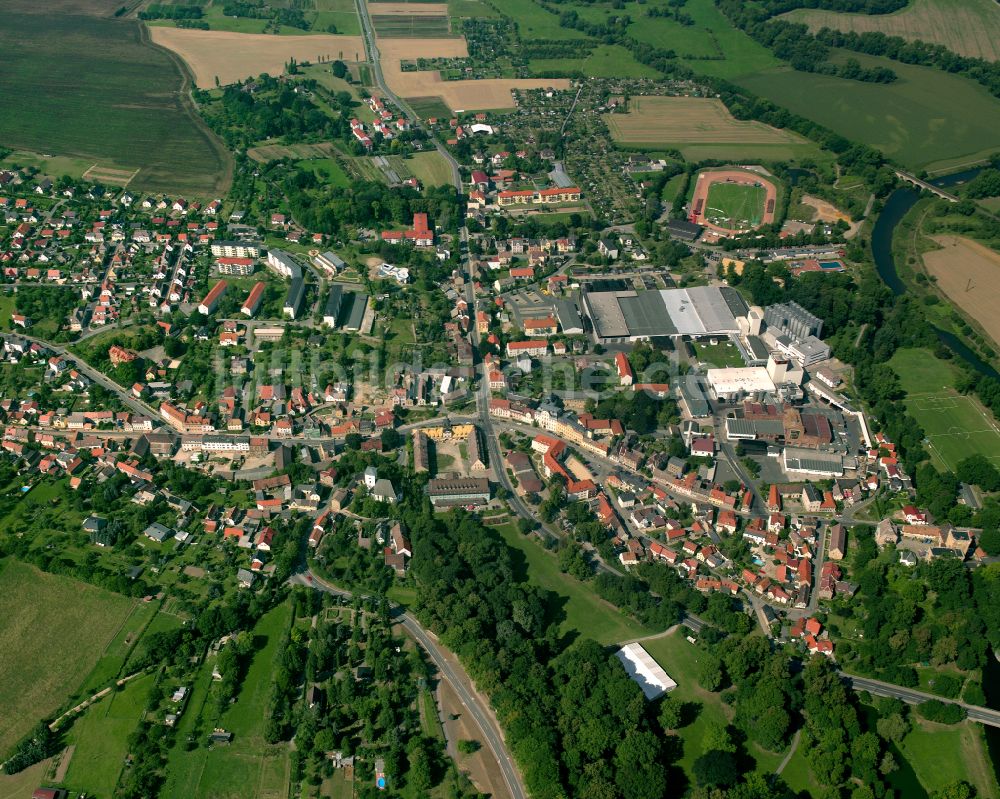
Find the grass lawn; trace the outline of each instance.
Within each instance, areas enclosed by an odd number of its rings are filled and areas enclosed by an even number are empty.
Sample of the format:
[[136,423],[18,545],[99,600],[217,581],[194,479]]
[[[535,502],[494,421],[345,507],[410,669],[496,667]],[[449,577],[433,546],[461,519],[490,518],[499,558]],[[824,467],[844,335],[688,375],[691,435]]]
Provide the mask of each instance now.
[[[728,723],[731,715],[720,694],[706,691],[697,683],[698,659],[703,653],[701,649],[686,640],[687,630],[682,627],[670,635],[640,642],[646,650],[679,685],[669,693],[673,699],[683,702],[695,702],[701,705],[701,709],[694,721],[678,731],[684,743],[683,756],[678,763],[691,778],[693,763],[703,752],[702,742],[707,728],[711,723]],[[748,743],[748,750],[762,772],[771,772],[780,762],[784,754],[767,752],[753,743]]]
[[[41,6],[36,13],[20,0],[6,13],[0,31],[0,140],[15,149],[73,158],[75,164],[120,169],[126,177],[136,172],[130,186],[143,190],[185,194],[189,199],[222,196],[230,184],[232,160],[227,150],[201,121],[182,88],[184,77],[168,53],[145,42],[140,24],[134,20],[50,14]],[[51,41],[60,41],[59,48],[52,48]]]
[[694,344],[695,353],[698,360],[718,368],[735,367],[741,367],[745,365],[744,361],[737,347],[730,342],[727,341],[713,346],[706,343]]
[[814,796],[818,794],[820,789],[813,776],[805,751],[805,747],[800,745],[793,754],[781,775],[782,778],[792,790],[798,794],[806,793],[805,795]]
[[319,33],[327,32],[329,25],[335,26],[337,33],[341,35],[360,35],[361,30],[356,7],[354,0],[315,0],[315,7],[317,11],[316,17],[312,22],[312,28],[314,32]]
[[420,695],[422,724],[426,735],[441,741],[445,741],[445,735],[444,730],[437,712],[437,705],[435,701],[434,695],[430,690],[424,689]]
[[16,302],[13,294],[0,294],[0,329],[6,330],[10,328],[10,321],[12,314],[17,310],[15,306]]
[[413,344],[415,342],[413,320],[405,317],[394,317],[389,323],[388,327],[384,332],[384,339],[388,342],[401,345]]
[[[435,150],[426,152],[416,153],[404,159],[400,159],[403,167],[423,184],[428,187],[447,185],[451,184],[452,178],[451,167],[441,154]],[[396,166],[394,158],[391,163]]]
[[571,72],[580,71],[587,77],[656,78],[659,74],[653,69],[636,61],[630,52],[620,45],[601,44],[580,58],[532,59],[529,65],[535,73],[544,74],[561,71]]
[[615,643],[646,635],[653,631],[645,629],[637,622],[626,617],[613,606],[600,598],[585,584],[559,571],[556,556],[545,551],[534,539],[521,535],[511,523],[496,527],[508,545],[523,555],[524,559],[520,566],[526,573],[530,582],[556,594],[560,598],[558,603],[565,616],[561,629],[563,633],[575,632],[604,644]]
[[[206,718],[202,720],[197,750],[183,753],[183,745],[178,746],[171,752],[167,795],[209,799],[260,799],[285,795],[290,777],[287,745],[269,746],[264,741],[263,734],[268,702],[272,691],[271,677],[275,655],[291,616],[291,606],[286,602],[267,613],[252,630],[259,645],[239,692],[236,702],[227,709],[218,720]],[[214,727],[221,727],[233,733],[234,739],[231,745],[208,749],[203,736]],[[188,712],[194,715],[197,711],[198,696],[192,696]],[[205,707],[206,713],[211,713],[210,707]]]
[[311,169],[320,179],[332,186],[345,188],[350,186],[351,182],[349,177],[340,165],[338,161],[332,158],[325,158],[321,159],[309,159],[299,162],[299,166]]
[[[846,137],[875,147],[910,168],[932,167],[937,162],[956,159],[974,160],[996,147],[996,131],[1000,125],[1000,102],[974,81],[931,68],[908,65],[886,59],[851,53],[863,66],[884,66],[892,69],[900,78],[892,84],[871,84],[811,73],[799,72],[782,67],[739,78],[738,83],[796,113],[819,122]],[[845,58],[848,54],[834,52],[834,58]]]
[[584,33],[575,30],[561,27],[558,15],[548,11],[533,0],[503,0],[501,7],[504,14],[517,21],[520,35],[522,39],[559,39],[564,40],[586,38]]
[[902,741],[901,751],[912,766],[923,788],[930,793],[958,780],[967,780],[978,789],[980,797],[997,796],[996,782],[982,736],[981,726],[967,720],[957,725],[944,725],[918,720],[913,728]]
[[63,577],[40,572],[32,566],[8,559],[0,564],[0,670],[5,676],[0,686],[0,701],[5,721],[0,727],[0,751],[5,751],[38,721],[62,707],[99,660],[134,606],[134,600]]
[[[673,49],[680,55],[680,60],[697,73],[730,79],[753,74],[775,66],[779,63],[769,51],[741,31],[733,27],[717,8],[712,0],[688,0],[682,10],[694,20],[694,26],[684,26],[666,17],[646,18],[643,5],[628,2],[625,7],[633,9],[631,16],[635,21],[629,28],[629,33],[640,41],[667,49]],[[720,60],[701,60],[697,56],[716,56]],[[663,0],[658,0],[658,5],[667,5]]]
[[706,216],[724,227],[741,228],[751,228],[759,225],[763,217],[766,192],[763,187],[738,184],[715,183],[709,186],[705,212]]
[[74,793],[81,792],[100,797],[111,796],[128,751],[127,738],[135,729],[142,716],[148,692],[153,682],[153,675],[146,675],[130,682],[122,691],[114,692],[89,708],[72,726],[67,742],[75,747],[63,784]]
[[33,167],[48,175],[69,175],[75,178],[80,178],[93,164],[93,160],[86,158],[76,158],[71,156],[43,155],[18,149],[0,161],[0,165],[4,167],[14,167],[18,168]]
[[80,694],[89,695],[105,686],[112,680],[122,676],[122,669],[141,636],[151,630],[151,621],[157,618],[158,602],[136,603],[115,637],[108,644],[102,656],[81,686]]
[[980,453],[996,462],[1000,462],[1000,431],[995,419],[972,397],[959,394],[954,388],[955,367],[924,349],[906,349],[897,351],[889,363],[899,376],[903,387],[908,392],[904,402],[909,412],[923,428],[926,436],[925,444],[937,468],[953,470],[962,459],[972,454]]

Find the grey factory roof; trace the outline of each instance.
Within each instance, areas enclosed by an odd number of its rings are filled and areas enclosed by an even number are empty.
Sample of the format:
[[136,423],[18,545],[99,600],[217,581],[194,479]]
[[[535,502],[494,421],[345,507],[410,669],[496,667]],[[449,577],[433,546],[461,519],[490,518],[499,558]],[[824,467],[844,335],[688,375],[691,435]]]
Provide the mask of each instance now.
[[605,338],[641,337],[684,335],[720,335],[739,331],[736,317],[747,315],[747,306],[738,293],[729,287],[700,286],[683,289],[668,289],[637,292],[633,290],[588,290],[585,296],[587,309],[598,335]]

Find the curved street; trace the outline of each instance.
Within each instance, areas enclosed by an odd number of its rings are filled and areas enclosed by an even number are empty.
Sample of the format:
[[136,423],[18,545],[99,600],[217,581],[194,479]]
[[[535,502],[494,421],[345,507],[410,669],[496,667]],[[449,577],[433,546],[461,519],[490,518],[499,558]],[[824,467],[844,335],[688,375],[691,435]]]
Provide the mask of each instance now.
[[[392,615],[430,656],[441,676],[452,685],[465,708],[482,731],[484,740],[497,762],[506,784],[513,799],[527,799],[527,792],[503,738],[499,725],[491,709],[477,692],[471,679],[456,658],[437,642],[436,637],[424,628],[415,617],[398,606],[392,605]],[[310,571],[293,575],[289,582],[333,595],[353,599],[352,592],[341,589],[325,581]]]

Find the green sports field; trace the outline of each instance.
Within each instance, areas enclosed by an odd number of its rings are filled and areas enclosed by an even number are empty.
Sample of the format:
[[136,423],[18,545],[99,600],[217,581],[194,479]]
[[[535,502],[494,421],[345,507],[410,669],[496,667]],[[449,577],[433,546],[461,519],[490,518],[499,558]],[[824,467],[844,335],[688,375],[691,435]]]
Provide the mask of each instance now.
[[1000,431],[995,420],[971,397],[962,395],[949,387],[939,391],[908,395],[906,405],[911,414],[921,423],[926,435],[926,446],[938,466],[953,470],[961,460],[973,454],[983,454],[1000,466]]
[[758,226],[762,221],[765,208],[766,191],[763,187],[731,183],[714,183],[709,188],[706,202],[705,217],[713,223],[727,229],[746,229]]
[[908,411],[924,429],[926,438],[925,445],[936,468],[954,470],[961,460],[973,454],[981,454],[1000,465],[1000,425],[973,397],[960,394],[954,387],[955,368],[951,364],[936,358],[929,351],[921,349],[898,350],[889,363],[899,376],[907,395],[904,401]]

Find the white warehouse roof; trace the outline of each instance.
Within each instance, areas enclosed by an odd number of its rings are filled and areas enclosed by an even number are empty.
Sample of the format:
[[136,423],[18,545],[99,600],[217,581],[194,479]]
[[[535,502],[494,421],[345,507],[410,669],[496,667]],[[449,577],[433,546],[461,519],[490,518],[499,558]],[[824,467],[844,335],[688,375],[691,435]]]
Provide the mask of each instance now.
[[621,661],[627,673],[640,687],[648,700],[653,700],[676,687],[677,683],[653,659],[639,643],[633,642],[624,646],[616,653],[616,657]]
[[769,392],[775,391],[774,384],[765,367],[739,367],[732,368],[708,369],[707,374],[708,382],[718,397],[724,397],[742,393]]

